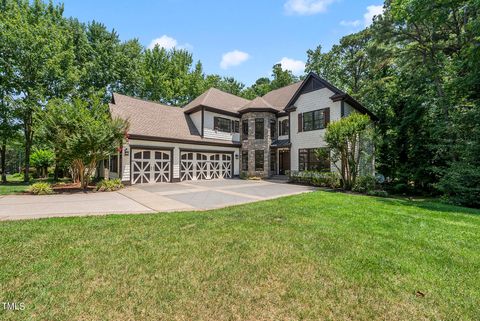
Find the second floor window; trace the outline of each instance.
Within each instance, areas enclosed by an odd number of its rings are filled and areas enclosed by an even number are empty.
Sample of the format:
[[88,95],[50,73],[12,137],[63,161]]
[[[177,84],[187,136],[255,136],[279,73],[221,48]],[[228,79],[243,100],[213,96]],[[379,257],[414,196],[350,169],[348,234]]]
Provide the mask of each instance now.
[[242,140],[247,140],[248,138],[248,120],[243,120],[242,123]]
[[214,130],[230,133],[239,133],[239,121],[227,119],[227,118],[218,117],[214,117]]
[[256,118],[255,121],[255,139],[264,139],[264,119],[262,118]]
[[232,130],[232,121],[229,119],[224,118],[220,117],[214,117],[214,129],[219,131],[226,132],[231,132]]
[[274,139],[276,138],[276,120],[271,120],[270,123],[270,130],[271,138]]
[[299,132],[316,130],[325,128],[328,124],[330,115],[329,108],[324,108],[326,109],[321,109],[303,113],[298,114]]
[[289,119],[285,119],[279,122],[279,136],[284,136],[288,135],[289,127]]

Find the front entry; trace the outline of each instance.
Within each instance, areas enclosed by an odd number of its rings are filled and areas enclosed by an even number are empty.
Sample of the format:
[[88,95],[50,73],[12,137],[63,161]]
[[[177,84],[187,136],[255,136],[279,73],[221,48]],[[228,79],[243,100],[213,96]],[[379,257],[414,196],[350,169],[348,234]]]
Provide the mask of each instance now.
[[285,175],[285,171],[290,170],[290,151],[288,150],[279,150],[279,174],[281,175]]

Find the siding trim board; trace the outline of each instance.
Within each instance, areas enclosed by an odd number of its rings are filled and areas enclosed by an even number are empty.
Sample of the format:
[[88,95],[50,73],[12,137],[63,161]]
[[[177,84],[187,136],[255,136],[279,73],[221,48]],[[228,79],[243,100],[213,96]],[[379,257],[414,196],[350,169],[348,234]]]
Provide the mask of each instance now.
[[203,141],[189,140],[180,139],[176,138],[156,137],[151,136],[135,135],[130,134],[128,139],[132,139],[148,141],[168,142],[179,143],[191,144],[206,145],[216,146],[231,147],[241,147],[241,143],[227,143]]

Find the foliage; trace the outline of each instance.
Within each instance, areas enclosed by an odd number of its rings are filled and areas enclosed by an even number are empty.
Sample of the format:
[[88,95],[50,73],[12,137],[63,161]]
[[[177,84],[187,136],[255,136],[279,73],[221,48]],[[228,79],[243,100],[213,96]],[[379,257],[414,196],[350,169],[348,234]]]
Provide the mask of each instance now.
[[365,193],[370,196],[384,197],[388,197],[388,192],[384,190],[369,190]]
[[[478,160],[480,141],[479,131],[480,115],[480,48],[479,44],[480,16],[480,2],[473,0],[436,1],[411,0],[385,1],[385,12],[376,18],[371,26],[359,32],[345,37],[329,51],[323,53],[320,47],[308,51],[307,71],[314,71],[325,77],[336,86],[345,90],[373,111],[381,119],[375,127],[377,139],[376,158],[377,169],[397,186],[404,186],[402,190],[420,193],[442,193],[452,200],[459,196],[456,202],[471,204],[463,195],[478,182],[467,173],[480,172]],[[461,179],[458,170],[468,164],[470,168]],[[459,185],[455,181],[466,187],[463,192]]]
[[444,193],[444,198],[449,202],[455,204],[480,208],[480,173],[478,165],[460,161],[454,163],[449,169],[445,176],[442,177],[440,182],[435,186]]
[[297,183],[310,185],[315,186],[328,187],[334,189],[340,187],[340,178],[338,174],[333,172],[304,171],[289,171],[288,173],[289,181],[293,183]]
[[32,184],[28,190],[31,193],[37,195],[48,195],[53,194],[53,190],[50,183],[44,182],[37,182],[33,184]]
[[348,191],[355,185],[356,179],[361,171],[361,157],[368,157],[368,145],[371,144],[371,121],[369,116],[357,113],[353,113],[348,116],[329,123],[325,132],[324,139],[328,146],[330,159],[342,177],[342,187]]
[[107,192],[114,191],[121,189],[124,187],[120,179],[112,179],[110,180],[101,180],[101,181],[97,183],[96,188],[97,191]]
[[102,104],[98,97],[91,97],[90,101],[75,99],[71,102],[66,102],[55,100],[49,103],[43,115],[45,130],[50,133],[51,142],[57,147],[60,158],[68,162],[73,170],[74,174],[80,181],[83,188],[86,188],[95,169],[98,162],[105,159],[118,148],[121,144],[128,126],[124,120],[110,118],[106,105]]
[[352,188],[352,191],[362,193],[367,193],[370,191],[375,190],[378,184],[377,183],[375,176],[371,175],[367,175],[363,176],[358,176]]
[[48,174],[48,167],[52,165],[54,161],[54,155],[53,151],[46,149],[37,149],[32,153],[30,161],[31,165],[37,168],[37,172],[39,173],[41,177],[46,177]]

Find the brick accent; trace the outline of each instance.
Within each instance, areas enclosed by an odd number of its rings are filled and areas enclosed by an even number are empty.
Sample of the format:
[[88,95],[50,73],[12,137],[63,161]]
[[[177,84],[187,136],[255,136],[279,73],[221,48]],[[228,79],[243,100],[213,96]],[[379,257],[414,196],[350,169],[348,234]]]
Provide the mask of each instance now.
[[[240,133],[243,133],[243,120],[248,120],[248,140],[243,140],[241,150],[244,151],[248,151],[248,172],[241,171],[248,176],[267,177],[271,176],[270,167],[270,148],[272,141],[270,134],[271,119],[276,121],[277,119],[274,113],[266,112],[250,112],[242,115],[240,123]],[[264,118],[264,139],[255,139],[255,118]],[[255,171],[255,150],[264,150],[264,171]],[[240,168],[242,168],[242,164],[240,164]]]

